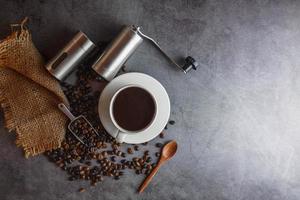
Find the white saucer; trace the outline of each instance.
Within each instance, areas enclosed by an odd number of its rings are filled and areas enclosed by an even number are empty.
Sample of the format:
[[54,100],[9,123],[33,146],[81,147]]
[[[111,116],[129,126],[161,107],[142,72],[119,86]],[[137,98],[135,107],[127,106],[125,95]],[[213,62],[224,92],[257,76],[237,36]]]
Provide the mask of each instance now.
[[118,129],[116,128],[111,120],[109,113],[109,104],[112,97],[115,92],[121,88],[125,86],[130,84],[139,85],[143,87],[151,93],[157,102],[157,112],[156,116],[153,120],[153,123],[146,129],[140,132],[132,134],[129,134],[125,137],[124,142],[134,144],[143,143],[148,141],[154,138],[161,133],[164,128],[169,120],[170,112],[170,102],[169,97],[165,89],[157,80],[150,76],[142,73],[132,72],[134,73],[126,73],[117,77],[110,82],[104,89],[101,94],[99,101],[98,107],[98,111],[100,119],[105,129],[108,133],[114,137],[116,137],[118,133]]

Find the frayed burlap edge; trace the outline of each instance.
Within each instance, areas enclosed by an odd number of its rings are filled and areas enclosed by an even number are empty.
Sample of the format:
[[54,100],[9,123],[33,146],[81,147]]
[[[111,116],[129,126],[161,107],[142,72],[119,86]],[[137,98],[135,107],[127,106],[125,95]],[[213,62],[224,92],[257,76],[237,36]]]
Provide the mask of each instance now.
[[[12,114],[8,101],[4,96],[5,90],[2,88],[0,88],[0,103],[4,113],[5,122],[4,123],[5,127],[7,128],[9,132],[16,131],[18,134],[18,131],[15,123],[14,122]],[[28,21],[28,17],[27,17],[20,23],[22,24],[12,24],[11,27],[12,31],[11,35],[7,36],[5,39],[1,40],[0,39],[0,44],[1,44],[6,41],[13,38],[22,39],[26,38],[27,40],[30,36],[30,35],[26,29],[24,27],[25,23]],[[5,59],[4,49],[0,48],[0,61]],[[14,30],[14,27],[19,27],[20,30]]]

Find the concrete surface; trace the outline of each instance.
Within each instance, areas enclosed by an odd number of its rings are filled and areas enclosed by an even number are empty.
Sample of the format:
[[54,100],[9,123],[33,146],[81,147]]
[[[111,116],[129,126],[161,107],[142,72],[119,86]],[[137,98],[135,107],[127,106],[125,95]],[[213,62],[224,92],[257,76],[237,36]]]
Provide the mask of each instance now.
[[90,0],[56,0],[50,1],[0,0],[0,34],[2,38],[9,33],[9,24],[19,21],[26,16],[30,17],[30,28],[37,46],[46,59],[52,57],[61,46],[72,37],[76,30],[81,29],[95,41],[111,39],[116,35],[122,24],[136,24],[142,26],[145,32],[157,39],[167,52],[178,60],[187,55],[193,55],[202,63],[201,67],[195,72],[184,75],[168,64],[154,48],[147,44],[143,44],[127,64],[128,68],[133,71],[142,71],[155,77],[166,87],[172,102],[172,118],[176,120],[176,126],[168,131],[169,137],[177,140],[180,146],[178,154],[171,162],[164,166],[143,195],[137,195],[135,191],[142,178],[129,174],[119,182],[107,180],[101,185],[82,194],[75,192],[82,183],[70,184],[66,179],[65,174],[42,156],[31,158],[27,160],[22,157],[22,151],[14,146],[14,134],[8,134],[2,127],[0,133],[0,200],[60,199],[160,199],[261,200],[300,200],[300,21],[300,1],[271,1],[267,0],[223,1],[188,0],[176,1],[156,1],[138,0],[134,1]]

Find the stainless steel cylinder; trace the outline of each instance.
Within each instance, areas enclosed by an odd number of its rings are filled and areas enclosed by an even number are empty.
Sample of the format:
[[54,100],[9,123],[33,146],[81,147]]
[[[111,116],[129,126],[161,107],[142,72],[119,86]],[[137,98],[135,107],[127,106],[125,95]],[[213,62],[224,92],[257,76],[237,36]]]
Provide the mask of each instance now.
[[78,65],[87,55],[89,53],[94,49],[95,45],[84,33],[80,31],[73,38],[57,55],[46,64],[46,68],[56,79],[61,80],[62,80],[68,76]]
[[95,71],[107,81],[111,81],[116,75],[123,65],[127,60],[134,52],[138,46],[142,43],[143,39],[139,34],[138,36],[137,28],[133,26],[125,26],[119,34],[109,45],[95,62],[92,67]]

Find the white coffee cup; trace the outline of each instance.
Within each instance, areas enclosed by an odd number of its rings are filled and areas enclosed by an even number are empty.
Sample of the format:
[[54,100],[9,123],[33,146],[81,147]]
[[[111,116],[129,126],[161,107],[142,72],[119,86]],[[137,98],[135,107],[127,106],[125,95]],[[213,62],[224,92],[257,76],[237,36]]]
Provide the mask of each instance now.
[[[149,128],[153,123],[154,118],[156,117],[157,111],[157,102],[155,98],[151,92],[150,92],[145,88],[141,85],[137,85],[131,84],[129,85],[127,85],[117,90],[112,97],[109,104],[109,113],[111,120],[114,125],[118,130],[118,133],[116,137],[116,141],[120,143],[122,143],[127,135],[132,134],[139,134]],[[115,101],[120,92],[126,89],[130,88],[131,87],[137,87],[144,90],[145,91],[151,96],[154,103],[154,113],[151,121],[143,128],[139,130],[135,131],[126,130],[118,124],[114,116],[113,109]]]

